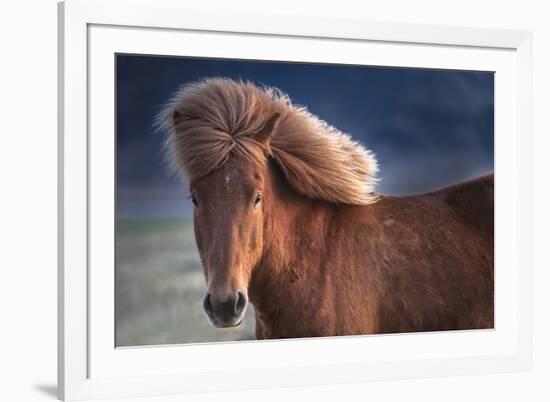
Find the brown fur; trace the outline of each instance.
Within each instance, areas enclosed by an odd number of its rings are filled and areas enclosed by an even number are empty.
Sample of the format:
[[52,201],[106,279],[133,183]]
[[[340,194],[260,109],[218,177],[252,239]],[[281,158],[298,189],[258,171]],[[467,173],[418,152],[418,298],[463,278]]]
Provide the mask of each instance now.
[[[297,337],[483,328],[493,328],[493,291],[492,176],[424,195],[411,197],[381,197],[378,203],[366,206],[337,206],[304,199],[288,193],[281,178],[275,182],[279,215],[274,215],[269,233],[293,233],[293,235],[270,236],[264,255],[249,284],[249,295],[257,310],[258,338]],[[477,198],[483,200],[482,204],[470,203]]]
[[[493,176],[487,176],[422,195],[394,197],[370,193],[362,202],[343,202],[321,195],[329,190],[317,188],[315,195],[294,185],[288,165],[282,164],[273,151],[276,136],[284,135],[277,110],[248,134],[256,148],[263,151],[262,157],[250,157],[242,152],[227,152],[220,164],[205,174],[190,175],[193,163],[187,160],[193,157],[185,151],[177,158],[191,177],[190,190],[198,205],[194,212],[195,234],[210,294],[216,297],[244,289],[256,309],[257,335],[258,339],[484,328],[493,328]],[[185,135],[198,135],[213,129],[200,118],[201,108],[191,109],[199,122],[193,122],[202,131],[187,131],[181,120],[182,116],[191,119],[192,112],[175,104],[171,110],[176,121],[171,135],[185,142]],[[299,160],[294,167],[300,174],[310,171],[309,160]],[[334,194],[352,194],[351,187],[335,189]],[[183,149],[174,144],[176,154]],[[316,179],[308,176],[309,185]],[[221,155],[212,155],[212,161]]]

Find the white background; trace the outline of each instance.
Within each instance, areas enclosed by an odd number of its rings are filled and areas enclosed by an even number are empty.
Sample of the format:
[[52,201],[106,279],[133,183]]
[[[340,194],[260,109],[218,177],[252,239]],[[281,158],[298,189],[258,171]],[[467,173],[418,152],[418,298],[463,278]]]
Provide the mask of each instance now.
[[[0,268],[3,274],[0,281],[0,399],[8,401],[41,401],[54,399],[56,372],[56,54],[56,2],[52,0],[22,0],[15,2],[4,1],[0,7],[0,41],[2,53],[0,63],[0,176]],[[201,0],[200,7],[221,10],[229,8],[259,12],[263,10],[282,14],[444,24],[486,27],[529,29],[534,31],[534,79],[535,203],[534,371],[530,373],[405,381],[229,393],[223,397],[226,402],[255,398],[263,401],[298,400],[420,400],[424,401],[493,400],[550,400],[550,290],[550,274],[547,253],[549,214],[545,207],[550,204],[548,184],[549,158],[545,154],[550,148],[549,99],[550,51],[550,27],[543,1],[499,1],[465,0],[449,2],[421,0],[409,1],[315,1],[279,0],[266,2],[238,0],[219,2]],[[218,401],[222,395],[205,394],[180,398],[177,400]],[[190,8],[198,3],[189,1]]]

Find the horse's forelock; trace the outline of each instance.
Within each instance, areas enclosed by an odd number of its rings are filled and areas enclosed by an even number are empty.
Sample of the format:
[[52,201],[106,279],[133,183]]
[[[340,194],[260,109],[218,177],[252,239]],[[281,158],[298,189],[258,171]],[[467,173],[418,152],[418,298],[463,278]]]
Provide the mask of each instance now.
[[[375,201],[374,185],[376,181],[377,165],[374,155],[349,137],[309,113],[305,108],[294,106],[287,95],[276,89],[257,86],[249,82],[241,82],[220,78],[212,78],[182,87],[159,116],[160,126],[168,132],[166,149],[170,164],[190,181],[202,177],[223,165],[232,154],[257,162],[263,162],[268,152],[276,161],[294,190],[309,197],[344,204],[368,204]],[[254,141],[254,136],[276,112],[281,115],[276,131],[267,145]],[[174,115],[177,111],[178,120],[174,123]]]

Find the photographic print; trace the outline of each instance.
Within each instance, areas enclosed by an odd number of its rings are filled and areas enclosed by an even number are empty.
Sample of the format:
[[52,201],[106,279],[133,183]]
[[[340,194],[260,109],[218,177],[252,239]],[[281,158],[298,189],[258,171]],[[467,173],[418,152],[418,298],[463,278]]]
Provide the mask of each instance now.
[[490,72],[248,60],[118,54],[115,58],[116,80],[115,346],[130,346],[484,329],[494,328],[494,219],[493,174],[494,150],[494,74]]

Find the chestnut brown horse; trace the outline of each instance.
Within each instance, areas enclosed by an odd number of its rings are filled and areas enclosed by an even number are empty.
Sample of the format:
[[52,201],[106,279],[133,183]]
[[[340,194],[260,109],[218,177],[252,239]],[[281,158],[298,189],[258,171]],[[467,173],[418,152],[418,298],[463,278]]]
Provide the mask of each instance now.
[[377,166],[373,154],[345,135],[291,102],[287,96],[274,89],[218,78],[186,86],[177,93],[161,117],[169,132],[167,143],[172,162],[189,181],[194,211],[195,236],[207,283],[204,308],[212,323],[219,327],[240,325],[250,300],[256,311],[257,339],[493,328],[493,179],[490,175],[425,194],[401,197],[380,195],[373,190]]

